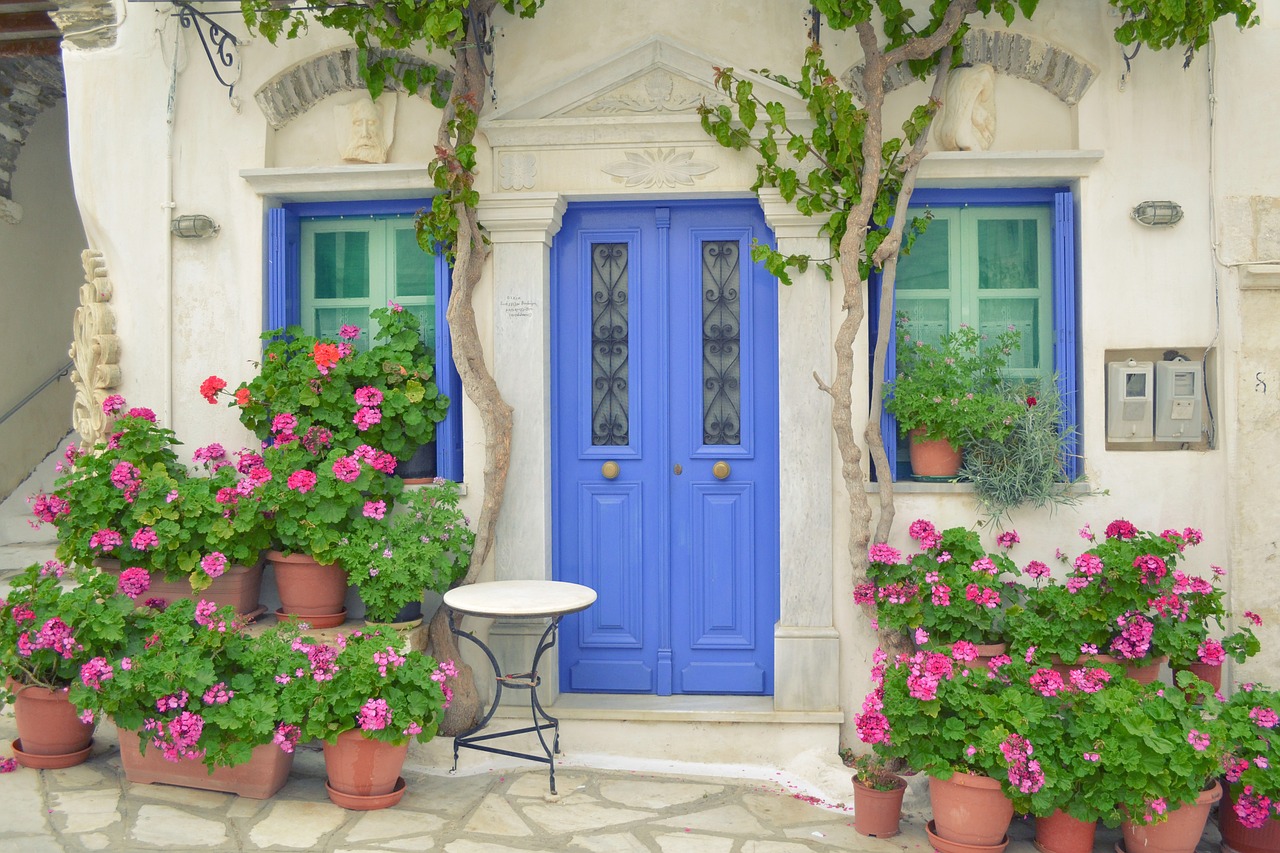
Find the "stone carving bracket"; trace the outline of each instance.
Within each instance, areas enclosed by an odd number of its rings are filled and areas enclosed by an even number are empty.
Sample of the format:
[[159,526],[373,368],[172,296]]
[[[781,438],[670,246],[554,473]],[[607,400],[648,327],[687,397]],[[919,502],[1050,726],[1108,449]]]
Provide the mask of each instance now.
[[74,365],[71,377],[75,390],[72,415],[73,427],[80,436],[82,449],[90,448],[104,438],[110,425],[110,419],[103,410],[103,402],[119,386],[121,378],[119,363],[120,341],[117,335],[114,314],[108,304],[114,293],[101,252],[85,250],[81,254],[86,279],[80,290],[80,305],[75,312],[73,322],[73,341],[69,353]]

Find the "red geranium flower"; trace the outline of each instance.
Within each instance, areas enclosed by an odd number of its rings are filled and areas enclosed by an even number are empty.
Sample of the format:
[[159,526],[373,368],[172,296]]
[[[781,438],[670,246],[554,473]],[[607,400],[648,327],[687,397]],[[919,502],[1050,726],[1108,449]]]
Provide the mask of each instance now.
[[248,388],[239,388],[235,393],[235,399],[238,406],[247,406],[251,401],[251,396]]
[[327,373],[327,369],[336,364],[340,357],[340,353],[337,346],[333,344],[318,342],[313,346],[313,357],[316,365],[321,373]]
[[216,404],[217,400],[217,394],[226,387],[227,383],[217,376],[210,376],[200,384],[200,393],[206,400],[209,404]]
[[1037,405],[1037,398],[1034,396],[1028,396],[1026,399],[1026,403],[1028,407],[1033,407]]

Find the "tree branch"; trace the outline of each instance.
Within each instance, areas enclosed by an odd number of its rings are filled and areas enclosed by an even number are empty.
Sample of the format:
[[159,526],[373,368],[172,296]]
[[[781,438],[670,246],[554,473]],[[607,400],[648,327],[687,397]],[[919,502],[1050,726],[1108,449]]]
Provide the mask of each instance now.
[[976,0],[953,0],[949,6],[938,29],[929,35],[910,39],[897,47],[883,54],[886,67],[891,67],[901,62],[928,58],[939,52],[950,43],[967,16],[977,10]]
[[[929,133],[935,112],[921,132],[904,161],[904,171],[902,184],[895,203],[895,212],[889,235],[877,249],[873,257],[874,265],[882,267],[879,313],[877,320],[877,339],[874,353],[868,418],[864,432],[879,484],[880,516],[877,523],[873,542],[887,542],[895,517],[894,486],[881,428],[882,392],[889,339],[895,333],[894,314],[894,289],[903,233],[907,224],[907,211],[916,183],[919,165],[925,157]],[[930,97],[932,102],[940,104],[949,72],[953,48],[948,44],[941,52]]]

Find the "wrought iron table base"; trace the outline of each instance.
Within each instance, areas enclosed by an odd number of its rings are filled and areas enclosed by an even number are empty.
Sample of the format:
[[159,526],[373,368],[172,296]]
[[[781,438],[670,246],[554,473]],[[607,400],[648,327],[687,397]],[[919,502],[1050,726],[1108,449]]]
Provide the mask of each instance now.
[[[448,615],[450,630],[456,636],[469,639],[483,651],[492,666],[496,685],[492,702],[484,716],[473,728],[454,738],[452,773],[456,773],[460,749],[465,748],[544,763],[549,766],[550,792],[556,795],[554,755],[559,754],[559,720],[548,714],[539,701],[537,691],[540,681],[538,666],[543,654],[555,646],[560,615],[552,616],[549,624],[541,637],[529,672],[504,675],[495,656],[488,646],[472,633],[464,631],[456,625],[454,612],[450,608]],[[504,688],[528,690],[530,694],[530,706],[533,726],[485,734],[476,734],[486,727],[498,708]],[[544,754],[516,752],[488,745],[486,741],[536,732]],[[553,732],[550,745],[542,732],[549,729]]]

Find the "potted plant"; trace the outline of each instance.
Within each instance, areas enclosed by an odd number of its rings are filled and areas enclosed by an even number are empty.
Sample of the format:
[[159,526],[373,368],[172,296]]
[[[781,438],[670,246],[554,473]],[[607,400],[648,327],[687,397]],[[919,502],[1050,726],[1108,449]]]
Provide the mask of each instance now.
[[235,472],[220,444],[197,449],[194,460],[206,469],[201,476],[191,474],[172,449],[179,444],[172,431],[159,426],[149,409],[126,409],[124,399],[115,394],[104,402],[104,412],[115,417],[111,436],[84,454],[68,450],[68,464],[51,495],[35,495],[33,508],[38,522],[56,525],[59,558],[70,564],[87,566],[95,563],[115,572],[137,567],[152,574],[152,596],[169,600],[199,592],[220,603],[232,604],[245,614],[257,609],[261,570],[259,556],[267,541],[261,516],[239,512],[225,497],[235,484]]
[[[360,328],[344,325],[338,341],[319,340],[296,326],[264,333],[266,344],[258,375],[229,393],[225,380],[211,375],[201,386],[201,394],[212,404],[220,395],[229,397],[241,420],[266,445],[280,446],[282,438],[321,441],[349,455],[363,444],[389,453],[404,461],[435,437],[435,425],[445,418],[449,402],[434,382],[434,355],[423,342],[415,315],[394,303],[370,314],[379,326],[372,347],[359,347]],[[282,416],[290,425],[286,433],[280,429]]]
[[1217,779],[1227,747],[1225,725],[1217,715],[1217,709],[1190,703],[1180,690],[1163,688],[1160,684],[1139,685],[1136,699],[1111,706],[1110,727],[1097,750],[1103,775],[1116,777],[1118,783],[1113,787],[1116,810],[1108,822],[1119,820],[1127,851],[1144,850],[1191,853],[1201,837],[1212,804],[1221,797],[1221,786]]
[[[1221,567],[1211,566],[1212,578],[1189,575],[1180,570],[1174,570],[1172,596],[1165,606],[1172,608],[1178,618],[1169,620],[1162,638],[1174,673],[1186,669],[1216,692],[1222,687],[1222,667],[1228,657],[1240,664],[1260,650],[1260,644],[1250,626],[1260,626],[1262,618],[1248,610],[1235,630],[1220,637],[1211,636],[1214,624],[1219,632],[1226,630],[1231,622],[1231,615],[1224,604],[1225,592],[1217,583],[1226,573]],[[1192,685],[1187,688],[1197,693],[1199,689]]]
[[16,758],[24,766],[40,768],[68,767],[86,760],[90,751],[94,717],[81,715],[69,702],[69,687],[125,643],[136,616],[132,599],[116,593],[117,579],[88,567],[69,573],[62,564],[52,560],[44,565],[33,564],[12,580],[6,599],[0,600],[0,672],[6,677],[0,692],[0,702],[13,701],[19,738],[12,744]]
[[292,655],[283,660],[278,679],[283,683],[282,706],[288,718],[301,720],[301,737],[325,740],[326,788],[332,801],[349,809],[389,808],[402,798],[406,787],[400,773],[411,739],[426,742],[434,736],[452,693],[445,682],[457,672],[451,662],[439,663],[419,651],[399,652],[399,638],[376,629],[340,635],[331,643],[300,634],[296,626],[286,624],[273,629],[288,645]]
[[1154,681],[1173,638],[1180,629],[1182,605],[1174,591],[1175,577],[1173,572],[1184,549],[1201,541],[1201,534],[1192,528],[1158,534],[1142,531],[1123,518],[1109,523],[1104,540],[1099,543],[1087,524],[1080,534],[1095,545],[1074,559],[1064,582],[1050,578],[1048,565],[1036,562],[1024,570],[1036,583],[1023,589],[1023,602],[1011,610],[1009,623],[1013,650],[1057,657],[1057,666],[1063,673],[1082,656],[1097,656],[1101,662],[1121,661],[1134,677]]
[[[919,476],[953,476],[959,471],[962,447],[975,439],[1001,440],[1009,433],[1024,407],[1003,393],[1000,371],[1007,366],[1011,353],[1020,346],[1020,333],[1011,327],[992,342],[984,342],[984,336],[967,325],[941,336],[937,344],[911,338],[906,314],[899,313],[897,325],[897,377],[884,385],[885,409],[897,419],[900,428],[910,433],[913,472]],[[925,462],[925,453],[938,453],[938,462]]]
[[262,798],[272,796],[287,779],[299,727],[284,716],[277,676],[289,649],[272,636],[249,637],[232,607],[218,608],[210,601],[179,600],[162,609],[148,608],[139,635],[113,658],[99,658],[94,672],[83,675],[72,689],[71,700],[78,706],[112,718],[119,731],[123,766],[128,780],[139,783],[161,782]]
[[1056,375],[1040,383],[1006,384],[1002,390],[1008,399],[1020,407],[1009,432],[1003,438],[977,437],[966,443],[960,478],[972,483],[979,508],[991,525],[998,526],[1016,507],[1071,506],[1079,503],[1080,496],[1071,491],[1072,481],[1066,470],[1076,426],[1065,423],[1060,393]]
[[437,478],[432,485],[405,491],[396,503],[394,513],[379,508],[381,524],[362,527],[348,535],[335,553],[352,583],[358,588],[365,607],[367,622],[390,623],[421,619],[421,603],[424,590],[442,594],[467,572],[475,536],[458,505],[458,487],[456,483]]
[[1035,817],[1037,847],[1047,853],[1088,853],[1093,850],[1097,821],[1114,818],[1119,789],[1126,784],[1123,774],[1106,773],[1099,752],[1105,749],[1117,717],[1146,694],[1138,681],[1124,677],[1120,666],[1085,664],[1069,669],[1066,675],[1048,667],[1033,667],[1022,690],[1039,709],[1030,716],[1026,735],[1036,746],[1036,754],[1045,772],[1045,785],[1032,794],[1014,793],[1015,810]]
[[348,574],[338,561],[344,541],[374,538],[387,509],[404,484],[388,472],[394,469],[394,456],[362,444],[351,453],[321,441],[295,440],[263,448],[260,466],[246,475],[253,485],[238,497],[240,511],[250,510],[264,520],[273,548],[266,556],[272,565],[282,605],[279,615],[303,617],[315,628],[341,625],[346,616],[344,601],[348,585]]
[[922,550],[905,560],[897,549],[882,543],[871,546],[868,582],[855,588],[855,603],[874,603],[882,626],[913,636],[919,646],[927,648],[949,648],[959,640],[977,645],[979,657],[987,657],[1004,652],[1003,611],[1008,579],[1020,573],[1006,552],[1019,540],[1016,531],[1003,532],[998,540],[1001,552],[987,553],[975,531],[958,527],[940,531],[930,522],[921,518],[910,525],[909,534]]
[[[1225,789],[1218,813],[1218,822],[1225,846],[1238,853],[1272,853],[1280,849],[1280,751],[1277,747],[1280,736],[1280,693],[1261,685],[1243,683],[1222,707],[1221,716],[1225,730],[1227,755],[1223,762]],[[1189,676],[1179,676],[1180,683]]]
[[1008,842],[1006,831],[1013,814],[1012,792],[1034,794],[1044,783],[1044,772],[1034,754],[1034,746],[1021,733],[1029,729],[1036,704],[1026,702],[1024,692],[1009,687],[1026,681],[1025,663],[1011,661],[1006,654],[992,658],[987,669],[973,666],[974,655],[971,644],[961,642],[948,652],[921,650],[890,662],[878,651],[872,674],[875,686],[854,721],[860,738],[885,760],[898,761],[929,775],[933,820],[927,830],[935,846],[970,845],[993,851],[1001,851]]
[[881,838],[888,838],[898,834],[901,814],[901,807],[906,788],[904,780],[891,770],[885,761],[873,753],[847,757],[845,762],[854,772],[852,779],[854,794],[854,828],[859,834]]

